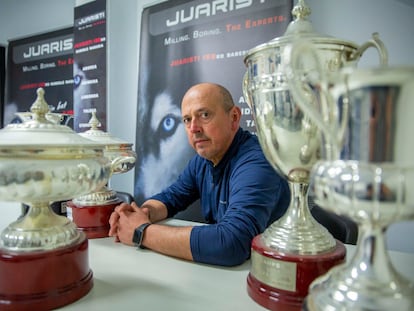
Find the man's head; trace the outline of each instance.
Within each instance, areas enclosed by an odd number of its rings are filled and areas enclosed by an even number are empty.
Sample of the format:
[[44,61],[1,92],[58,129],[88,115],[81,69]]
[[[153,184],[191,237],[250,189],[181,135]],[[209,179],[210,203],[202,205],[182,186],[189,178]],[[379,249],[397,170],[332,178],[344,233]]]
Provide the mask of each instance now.
[[239,107],[235,106],[231,95],[228,90],[218,84],[206,83],[201,83],[190,88],[183,97],[181,108],[182,119],[184,123],[189,142],[199,155],[213,162],[214,165],[217,165],[228,149],[239,127],[241,116],[241,112]]

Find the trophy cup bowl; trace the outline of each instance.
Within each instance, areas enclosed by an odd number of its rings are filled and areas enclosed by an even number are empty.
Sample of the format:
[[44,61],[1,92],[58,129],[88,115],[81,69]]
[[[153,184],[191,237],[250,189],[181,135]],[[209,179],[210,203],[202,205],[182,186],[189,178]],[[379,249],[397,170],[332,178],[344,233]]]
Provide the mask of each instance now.
[[[56,124],[66,125],[68,126],[73,118],[73,114],[61,113],[54,113],[50,111],[44,115],[47,120]],[[51,203],[50,206],[53,211],[59,215],[67,216],[67,207],[66,209],[67,201],[65,200],[63,201],[56,201]],[[29,111],[24,112],[16,112],[15,114],[20,120],[20,122],[12,122],[15,123],[28,122],[34,119],[34,114]],[[22,204],[22,216],[28,212],[29,206]]]
[[[304,306],[306,310],[414,310],[414,284],[403,277],[392,266],[385,245],[384,233],[389,225],[395,222],[414,219],[414,166],[412,158],[413,151],[406,139],[408,134],[414,132],[414,124],[408,112],[414,96],[414,67],[394,67],[363,69],[347,68],[335,73],[318,72],[318,79],[308,80],[309,87],[303,89],[303,80],[298,72],[290,77],[291,90],[297,98],[302,98],[301,107],[320,128],[323,135],[323,150],[324,158],[315,165],[311,174],[311,190],[315,196],[315,201],[322,207],[342,215],[347,215],[359,225],[359,237],[355,255],[347,264],[336,267],[312,283]],[[292,71],[306,52],[318,57],[312,46],[306,43],[292,46]],[[313,96],[318,97],[317,104],[313,105],[305,99]],[[316,59],[316,70],[320,69],[320,61]]]
[[[104,185],[103,187],[91,193],[77,197],[72,200],[67,202],[68,217],[75,222],[79,230],[83,231],[89,239],[107,237],[110,228],[109,223],[109,219],[114,209],[121,201],[118,197],[116,192]],[[95,142],[104,148],[104,154],[111,162],[111,174],[119,174],[127,172],[134,167],[136,160],[136,154],[132,149],[132,144],[126,142],[110,135],[109,133],[99,130],[100,123],[96,116],[96,111],[92,111],[92,116],[89,122],[91,128],[79,135]]]
[[285,49],[289,49],[292,42],[304,37],[316,45],[318,54],[324,62],[324,69],[331,71],[336,71],[345,66],[354,66],[367,48],[373,46],[379,50],[382,62],[386,62],[387,54],[381,41],[376,37],[360,46],[350,42],[316,34],[307,18],[311,11],[302,0],[291,11],[296,18],[288,27],[284,35],[250,50],[244,60],[247,69],[243,82],[244,97],[252,109],[259,141],[267,159],[276,171],[288,181],[291,193],[291,203],[286,213],[252,241],[251,270],[247,279],[248,294],[257,302],[268,309],[277,310],[300,310],[307,294],[310,283],[333,267],[344,262],[346,253],[343,243],[334,239],[330,233],[312,217],[308,206],[308,189],[312,167],[320,158],[321,133],[319,129],[299,107],[289,88],[285,70],[286,54]]
[[49,109],[44,99],[44,89],[37,89],[38,96],[31,108],[33,117],[19,124],[10,124],[0,131],[0,197],[5,201],[22,202],[29,206],[27,213],[9,225],[0,234],[0,310],[42,310],[56,308],[70,303],[86,295],[93,286],[93,276],[88,263],[88,241],[85,235],[77,229],[76,225],[66,217],[54,213],[50,207],[50,202],[66,200],[79,195],[91,192],[105,184],[110,176],[110,162],[104,156],[102,147],[92,141],[81,137],[68,127],[51,122],[45,117]]

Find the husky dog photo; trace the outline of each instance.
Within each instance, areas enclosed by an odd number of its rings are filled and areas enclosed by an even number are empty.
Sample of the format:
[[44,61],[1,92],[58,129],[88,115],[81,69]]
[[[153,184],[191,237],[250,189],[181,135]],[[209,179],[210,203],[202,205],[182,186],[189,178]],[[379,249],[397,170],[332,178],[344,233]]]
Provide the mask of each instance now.
[[246,69],[243,60],[249,49],[283,34],[291,19],[292,1],[256,1],[252,0],[216,1],[199,0],[195,1],[182,0],[165,2],[145,8],[142,14],[141,35],[139,61],[139,75],[136,144],[137,160],[135,170],[135,184],[134,197],[139,205],[148,197],[162,190],[175,180],[195,153],[188,143],[180,111],[182,97],[192,85],[202,82],[211,82],[220,84],[229,89],[236,104],[246,113],[242,117],[242,127],[254,131],[251,113],[242,96],[242,80]]

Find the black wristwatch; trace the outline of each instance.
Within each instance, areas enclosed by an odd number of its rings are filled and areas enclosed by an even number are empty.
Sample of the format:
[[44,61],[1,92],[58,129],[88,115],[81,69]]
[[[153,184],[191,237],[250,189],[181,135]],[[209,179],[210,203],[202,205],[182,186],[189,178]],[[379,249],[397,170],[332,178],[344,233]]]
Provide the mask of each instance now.
[[142,224],[138,227],[135,230],[133,236],[133,243],[138,247],[142,249],[146,248],[142,245],[142,243],[145,229],[150,225],[152,224],[150,223],[145,223],[143,224]]

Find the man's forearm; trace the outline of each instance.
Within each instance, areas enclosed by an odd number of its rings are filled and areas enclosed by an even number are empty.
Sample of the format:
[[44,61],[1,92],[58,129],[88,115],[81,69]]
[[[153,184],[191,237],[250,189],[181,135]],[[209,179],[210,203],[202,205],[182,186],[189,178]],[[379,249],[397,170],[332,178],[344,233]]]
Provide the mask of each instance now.
[[141,206],[141,208],[147,208],[149,211],[149,215],[150,221],[154,223],[167,218],[168,212],[166,207],[162,202],[155,200],[146,200]]
[[192,261],[193,259],[191,251],[190,242],[190,236],[192,227],[178,227],[155,224],[153,224],[147,228],[145,232],[143,241],[142,245],[154,251],[167,255]]

